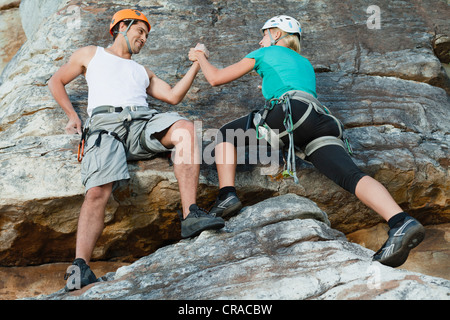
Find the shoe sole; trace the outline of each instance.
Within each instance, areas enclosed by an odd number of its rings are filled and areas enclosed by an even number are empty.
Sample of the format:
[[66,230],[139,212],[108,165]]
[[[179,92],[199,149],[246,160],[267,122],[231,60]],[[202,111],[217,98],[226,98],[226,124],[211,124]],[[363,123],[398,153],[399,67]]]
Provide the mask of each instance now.
[[394,268],[399,266],[403,264],[407,260],[409,253],[412,249],[416,247],[424,240],[425,234],[425,228],[421,225],[417,225],[409,230],[409,235],[405,235],[402,240],[402,244],[399,250],[390,256],[385,259],[378,260],[383,264]]
[[242,203],[240,202],[238,202],[233,205],[229,207],[224,210],[221,216],[223,218],[229,218],[237,214],[242,208]]
[[201,229],[195,230],[187,234],[183,233],[182,231],[181,236],[184,239],[194,237],[198,235],[202,232],[208,230],[217,230],[222,228],[225,226],[224,222],[218,221],[215,222],[204,226]]

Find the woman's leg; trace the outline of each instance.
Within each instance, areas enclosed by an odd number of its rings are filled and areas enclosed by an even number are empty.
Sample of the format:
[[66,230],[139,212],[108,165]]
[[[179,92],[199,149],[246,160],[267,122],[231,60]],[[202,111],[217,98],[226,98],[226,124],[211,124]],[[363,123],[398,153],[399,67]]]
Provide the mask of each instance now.
[[373,260],[392,267],[397,267],[403,264],[406,260],[411,250],[423,241],[425,234],[425,229],[417,220],[411,217],[401,209],[384,186],[374,179],[360,172],[358,174],[358,169],[344,149],[338,146],[334,147],[330,146],[326,146],[319,149],[311,155],[313,163],[322,173],[350,192],[354,193],[361,201],[376,212],[386,220],[390,228],[387,241],[373,256]]
[[237,162],[237,155],[236,148],[233,143],[224,142],[217,145],[215,149],[215,153],[216,165],[218,174],[219,182],[219,187],[222,188],[229,186],[235,186],[235,178]]
[[339,146],[326,146],[319,149],[311,155],[310,160],[319,171],[339,185],[351,193],[356,195],[362,202],[381,216],[387,221],[402,210],[398,205],[384,186],[376,180],[365,174],[356,166],[351,158],[343,148]]
[[[237,130],[243,133],[247,130],[248,116],[244,116],[229,123],[222,127],[219,131],[216,141],[220,141],[215,148],[215,159],[219,181],[219,194],[213,207],[211,208],[210,213],[215,216],[224,217],[230,217],[238,212],[242,208],[242,204],[237,196],[235,186],[235,181],[237,162],[237,152],[236,148],[238,145],[237,140],[241,140],[236,138]],[[245,138],[244,143],[245,144],[249,143]]]
[[[219,187],[222,188],[229,186],[233,186],[234,188],[237,162],[237,152],[238,140],[242,141],[235,135],[242,131],[243,135],[247,129],[248,116],[239,118],[225,125],[220,129],[215,141],[219,141],[215,149],[215,160],[218,173],[219,183]],[[249,142],[246,137],[241,143],[248,145]]]
[[380,183],[376,180],[369,176],[365,176],[357,183],[355,190],[355,194],[363,203],[376,212],[381,216],[387,221],[388,221],[395,215],[403,211],[395,201],[390,194],[386,188]]

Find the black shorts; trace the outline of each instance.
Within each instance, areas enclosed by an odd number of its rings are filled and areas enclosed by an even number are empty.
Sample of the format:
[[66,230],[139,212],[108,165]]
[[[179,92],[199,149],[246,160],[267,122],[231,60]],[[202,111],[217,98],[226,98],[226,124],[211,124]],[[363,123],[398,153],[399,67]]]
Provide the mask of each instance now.
[[[366,176],[355,164],[346,150],[339,146],[335,145],[328,145],[320,148],[311,154],[306,160],[310,161],[320,172],[354,195],[357,184],[362,177]],[[328,115],[318,113],[313,110],[303,123],[293,133],[295,146],[303,150],[307,144],[316,139],[323,136],[334,136],[338,137],[340,132],[336,121]],[[229,142],[237,146],[237,141],[234,135],[233,140],[227,141],[226,130],[234,130],[239,129],[246,130],[251,129],[256,130],[253,121],[249,121],[249,117],[247,116],[235,120],[223,126],[218,133],[223,135],[221,141]],[[266,122],[269,127],[280,132],[285,131],[283,122],[285,118],[285,114],[280,103],[271,110],[266,118]],[[307,110],[308,105],[303,102],[293,99],[290,100],[292,111],[293,124],[297,122]],[[281,139],[285,145],[289,145],[289,137],[285,136]],[[245,145],[249,145],[254,140],[246,138]]]

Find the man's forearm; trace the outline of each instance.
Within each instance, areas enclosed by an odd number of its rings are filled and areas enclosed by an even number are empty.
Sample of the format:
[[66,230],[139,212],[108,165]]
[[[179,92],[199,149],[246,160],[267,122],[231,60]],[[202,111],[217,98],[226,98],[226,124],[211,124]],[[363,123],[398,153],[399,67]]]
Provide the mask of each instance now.
[[59,83],[57,79],[51,78],[48,84],[50,92],[51,92],[55,100],[61,107],[64,111],[68,117],[69,119],[77,115],[70,100],[63,84],[59,81]]
[[200,69],[200,66],[198,62],[194,62],[193,64],[186,74],[172,89],[173,100],[173,104],[177,104],[181,102],[182,101],[192,85],[194,80]]
[[81,121],[72,104],[65,89],[64,84],[56,78],[51,78],[48,84],[49,89],[55,100],[59,104],[66,114],[69,119],[69,121],[65,129],[67,133],[71,134],[76,133],[81,134]]

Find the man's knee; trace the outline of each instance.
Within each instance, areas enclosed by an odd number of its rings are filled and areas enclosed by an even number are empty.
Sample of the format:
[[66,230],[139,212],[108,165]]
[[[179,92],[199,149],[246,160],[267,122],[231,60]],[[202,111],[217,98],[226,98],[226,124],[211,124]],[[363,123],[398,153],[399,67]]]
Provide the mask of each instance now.
[[180,142],[184,143],[192,141],[195,139],[195,130],[194,123],[188,120],[180,120],[174,124],[172,129],[171,132],[171,140],[174,145],[176,145]]
[[180,164],[193,164],[197,165],[201,164],[201,160],[200,151],[198,144],[195,127],[194,123],[190,121],[185,120],[181,120],[174,124],[174,127],[171,133],[171,141],[175,147],[172,154],[172,160],[175,165]]
[[85,201],[92,202],[107,202],[112,192],[112,183],[106,185],[94,187],[90,188],[87,192],[85,196]]
[[179,120],[173,125],[175,126],[175,130],[185,130],[185,131],[190,133],[193,134],[195,133],[195,129],[194,124],[192,121],[186,120]]

